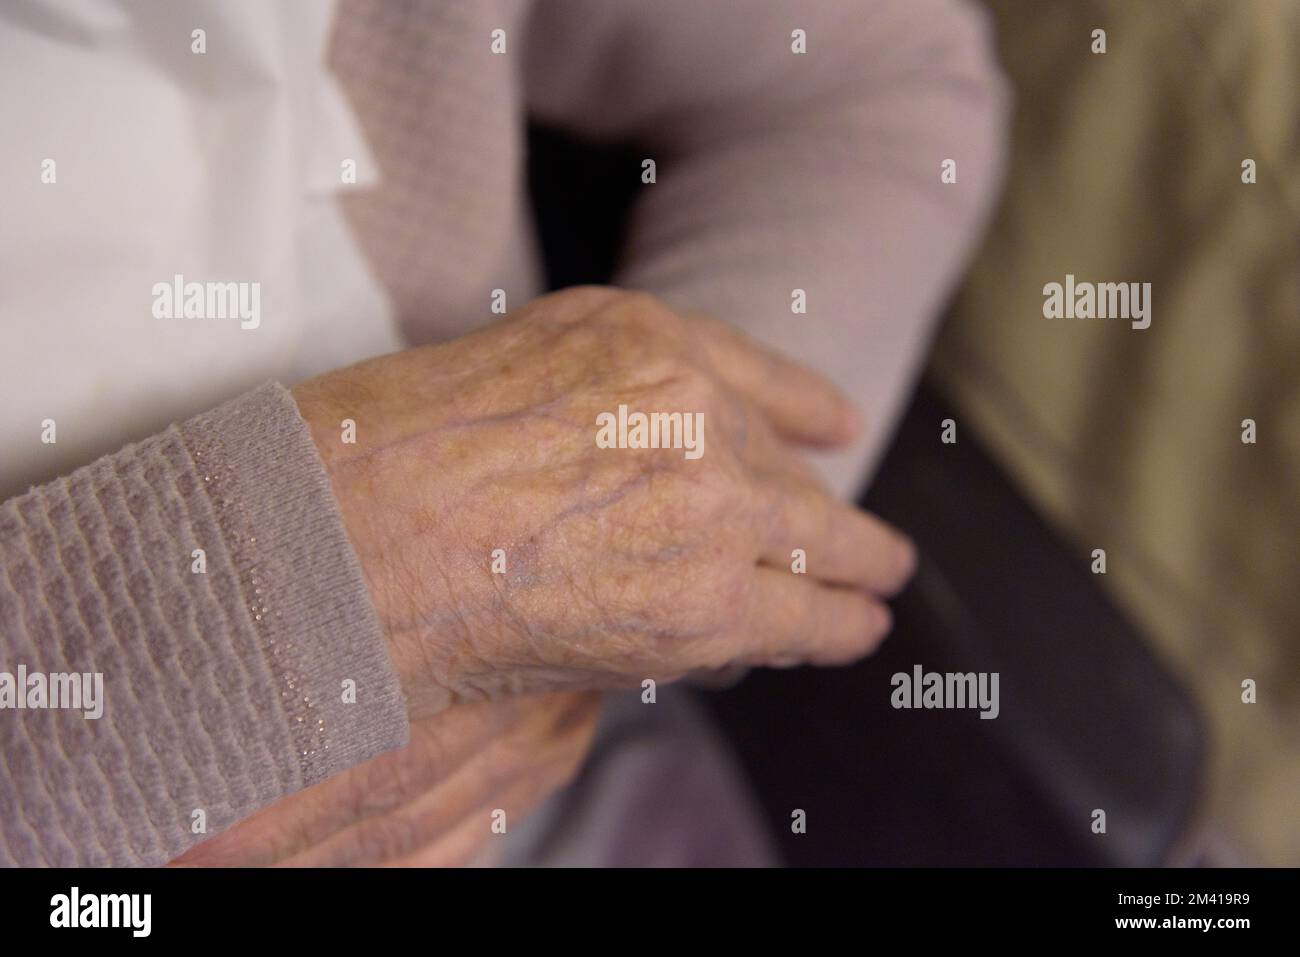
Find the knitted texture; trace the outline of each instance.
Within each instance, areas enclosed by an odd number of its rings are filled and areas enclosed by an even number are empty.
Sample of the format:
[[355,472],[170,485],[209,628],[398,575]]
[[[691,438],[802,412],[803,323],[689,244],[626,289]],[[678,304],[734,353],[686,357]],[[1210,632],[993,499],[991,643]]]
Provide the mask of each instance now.
[[[408,731],[402,695],[358,564],[312,441],[288,391],[270,384],[0,505],[0,672],[103,674],[102,717],[89,719],[77,708],[2,708],[0,723],[0,865],[159,865],[266,804],[406,742]],[[356,703],[345,703],[345,681],[355,682]]]

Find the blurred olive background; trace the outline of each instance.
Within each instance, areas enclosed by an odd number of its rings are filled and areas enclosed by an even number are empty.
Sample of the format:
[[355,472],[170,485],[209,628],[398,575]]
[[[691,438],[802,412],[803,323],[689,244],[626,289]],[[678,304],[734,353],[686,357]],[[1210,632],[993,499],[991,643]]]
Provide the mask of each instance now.
[[[1155,645],[1164,662],[1193,689],[1210,725],[1211,768],[1192,855],[1220,863],[1300,864],[1300,307],[1300,6],[1290,0],[989,0],[1001,59],[1017,96],[1011,157],[1003,204],[938,342],[929,373],[1036,507],[1087,557],[1094,547],[1107,550],[1106,590]],[[1067,272],[1084,282],[1152,282],[1152,326],[1136,331],[1124,320],[1047,320],[1042,315],[1044,283],[1063,282]],[[1258,704],[1242,703],[1243,680],[1257,682]],[[1257,422],[1257,445],[1243,444],[1241,422]],[[1106,53],[1091,52],[1093,29],[1106,30]],[[1245,159],[1255,160],[1257,183],[1241,182]]]

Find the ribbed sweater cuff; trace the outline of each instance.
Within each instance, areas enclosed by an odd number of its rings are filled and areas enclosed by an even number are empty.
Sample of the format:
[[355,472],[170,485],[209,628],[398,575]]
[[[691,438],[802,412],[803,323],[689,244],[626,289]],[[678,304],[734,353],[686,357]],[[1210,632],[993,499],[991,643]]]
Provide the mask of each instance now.
[[72,710],[0,710],[0,754],[7,767],[0,784],[0,864],[161,864],[262,806],[408,741],[403,696],[322,464],[290,393],[272,383],[0,506],[0,671],[103,673],[103,717],[93,721]]
[[[288,390],[272,382],[181,427],[198,463],[215,454],[215,467],[202,470],[215,481],[218,512],[228,516],[226,538],[236,549],[234,564],[244,574],[250,611],[281,684],[281,695],[306,787],[406,741],[406,712],[400,687],[355,553],[349,541],[326,474],[306,426]],[[355,689],[356,704],[345,701],[345,693]]]

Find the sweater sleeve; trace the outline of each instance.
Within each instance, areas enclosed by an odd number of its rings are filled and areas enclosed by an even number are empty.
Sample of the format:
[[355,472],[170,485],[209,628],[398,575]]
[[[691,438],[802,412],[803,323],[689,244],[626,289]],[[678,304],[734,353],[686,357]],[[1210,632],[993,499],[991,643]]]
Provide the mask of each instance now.
[[626,2],[622,0],[550,0],[533,10],[524,86],[535,117],[599,140],[634,142],[656,166],[654,183],[644,183],[643,167],[627,170],[642,181],[616,283],[655,292],[679,309],[710,312],[829,376],[858,401],[869,419],[867,434],[852,450],[818,458],[825,475],[841,493],[851,493],[888,438],[930,339],[931,330],[977,239],[1000,185],[1008,104],[1007,86],[995,61],[983,11],[961,0],[828,0],[816,3],[769,0]]
[[360,569],[332,495],[329,480],[290,393],[272,383],[0,505],[0,865],[159,865],[266,804],[407,742],[405,703]]

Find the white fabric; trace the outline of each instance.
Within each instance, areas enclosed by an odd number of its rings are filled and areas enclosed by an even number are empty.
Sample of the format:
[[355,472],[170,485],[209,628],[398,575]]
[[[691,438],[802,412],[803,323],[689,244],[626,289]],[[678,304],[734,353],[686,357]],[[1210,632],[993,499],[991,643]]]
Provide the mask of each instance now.
[[[334,4],[309,0],[284,4],[247,0],[197,0],[188,4],[42,1],[0,5],[0,124],[6,141],[0,155],[4,203],[0,216],[0,325],[4,402],[0,407],[0,498],[14,494],[274,376],[287,382],[401,347],[383,293],[369,274],[335,203],[344,159],[354,159],[361,187],[375,169],[344,99],[322,64]],[[244,329],[238,319],[154,318],[152,287],[178,273],[191,282],[260,282],[260,326]],[[44,419],[55,419],[57,444],[40,442]],[[192,53],[192,30],[205,30],[207,53]],[[55,183],[41,182],[44,160],[55,160]]]

